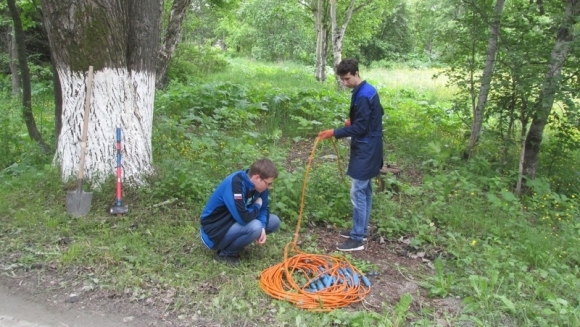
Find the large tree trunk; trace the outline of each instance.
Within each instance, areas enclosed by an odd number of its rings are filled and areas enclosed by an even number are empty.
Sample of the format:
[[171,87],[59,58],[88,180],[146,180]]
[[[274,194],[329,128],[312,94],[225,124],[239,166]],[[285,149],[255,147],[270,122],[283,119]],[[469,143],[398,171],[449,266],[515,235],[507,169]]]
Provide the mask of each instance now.
[[[85,177],[99,184],[108,176],[114,175],[116,163],[115,130],[120,127],[123,133],[123,171],[126,182],[139,185],[144,182],[144,176],[152,172],[152,156],[151,141],[156,64],[160,41],[159,36],[161,12],[160,0],[42,0],[45,24],[51,47],[51,52],[62,89],[62,128],[54,161],[61,167],[62,179],[66,180],[78,174],[84,102],[86,91],[92,92],[85,168]],[[91,64],[95,69],[92,90],[86,90],[86,71]]]
[[476,145],[479,139],[483,121],[483,116],[489,92],[491,83],[497,47],[497,41],[499,36],[500,28],[501,15],[504,6],[505,0],[497,0],[494,9],[494,13],[488,44],[485,66],[481,79],[481,83],[478,100],[473,112],[473,120],[471,128],[471,134],[468,145],[464,153],[464,158],[467,159],[469,158],[473,149]]
[[326,81],[326,63],[328,52],[329,24],[328,16],[329,10],[328,5],[328,1],[324,0],[317,0],[316,4],[312,6],[315,19],[315,27],[317,35],[316,46],[316,65],[315,76],[318,81]]
[[157,88],[161,89],[165,87],[167,82],[167,70],[171,59],[180,40],[182,27],[182,23],[185,17],[186,13],[192,2],[192,0],[174,0],[170,13],[168,25],[163,43],[159,52],[157,66],[156,84]]
[[31,97],[31,83],[29,69],[27,61],[27,53],[24,41],[24,33],[19,13],[14,0],[8,0],[8,5],[14,24],[14,37],[16,45],[16,49],[22,85],[22,95],[23,115],[28,132],[31,139],[37,142],[46,153],[50,152],[50,148],[46,142],[43,139],[37,127],[32,110]]
[[531,125],[525,141],[525,150],[523,168],[525,176],[531,179],[535,178],[537,165],[544,129],[553,106],[556,91],[559,87],[561,72],[562,67],[568,56],[571,44],[574,39],[574,23],[580,12],[580,0],[566,0],[567,4],[560,28],[559,27],[557,38],[549,60],[542,87],[538,99],[535,104],[535,110]]

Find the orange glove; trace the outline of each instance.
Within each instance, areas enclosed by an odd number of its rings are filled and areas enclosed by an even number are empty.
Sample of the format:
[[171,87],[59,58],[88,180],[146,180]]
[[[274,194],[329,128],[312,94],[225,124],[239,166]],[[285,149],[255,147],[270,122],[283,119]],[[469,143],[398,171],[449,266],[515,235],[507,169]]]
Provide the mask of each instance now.
[[350,118],[346,120],[345,121],[344,126],[348,127],[352,125],[351,124]]
[[322,140],[332,138],[330,137],[334,136],[334,131],[333,129],[329,129],[329,130],[322,131],[318,134],[318,138]]

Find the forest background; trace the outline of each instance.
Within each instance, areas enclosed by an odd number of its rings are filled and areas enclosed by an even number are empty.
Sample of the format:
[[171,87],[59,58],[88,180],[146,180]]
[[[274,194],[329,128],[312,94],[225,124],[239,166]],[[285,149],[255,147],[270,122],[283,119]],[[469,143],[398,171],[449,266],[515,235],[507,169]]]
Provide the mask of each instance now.
[[[116,290],[132,302],[146,302],[156,294],[173,292],[164,311],[188,321],[192,316],[227,325],[384,325],[575,326],[580,324],[579,265],[580,221],[580,169],[578,97],[580,89],[578,22],[580,1],[371,1],[188,0],[164,2],[159,11],[159,56],[152,62],[156,75],[150,134],[142,135],[145,150],[127,154],[124,202],[130,204],[130,213],[123,219],[106,214],[114,198],[115,156],[94,156],[87,169],[87,185],[94,193],[91,214],[81,219],[68,216],[63,205],[66,192],[76,185],[77,159],[77,143],[62,140],[67,124],[81,127],[75,115],[83,110],[78,101],[67,110],[71,92],[61,92],[63,66],[82,73],[79,85],[84,88],[86,66],[76,67],[50,41],[58,27],[49,14],[58,1],[8,1],[2,4],[2,57],[0,147],[0,264],[5,275],[45,270],[80,271],[74,279],[89,291]],[[281,302],[273,302],[254,285],[256,272],[282,259],[278,250],[270,247],[261,259],[216,280],[215,269],[208,265],[196,238],[199,212],[214,187],[228,172],[244,168],[258,157],[267,156],[277,163],[281,171],[272,194],[272,208],[284,221],[282,234],[271,241],[281,249],[296,226],[308,154],[319,129],[341,126],[347,114],[349,94],[339,87],[332,66],[347,56],[360,59],[362,77],[377,87],[385,110],[385,162],[401,167],[402,174],[382,176],[389,189],[374,196],[373,233],[384,243],[406,242],[406,251],[429,256],[433,271],[420,275],[421,292],[432,298],[461,298],[461,309],[441,316],[427,306],[410,305],[420,296],[413,294],[385,301],[383,307],[336,310],[329,314],[310,313]],[[308,182],[303,228],[348,228],[351,207],[347,185],[339,180],[336,161],[318,159],[335,152],[331,143],[321,143]],[[79,52],[80,63],[94,61],[98,72],[110,64],[97,57],[103,53],[92,48]],[[88,141],[113,154],[116,135]],[[114,104],[106,114],[91,116],[93,126],[105,125],[116,110]],[[355,264],[367,272],[377,270],[377,263],[353,257]],[[209,282],[226,285],[213,292],[196,292]],[[348,147],[338,142],[338,158],[348,158]],[[308,251],[317,252],[317,237],[311,236]],[[78,43],[60,44],[71,53]],[[244,297],[239,294],[239,285],[244,285]]]

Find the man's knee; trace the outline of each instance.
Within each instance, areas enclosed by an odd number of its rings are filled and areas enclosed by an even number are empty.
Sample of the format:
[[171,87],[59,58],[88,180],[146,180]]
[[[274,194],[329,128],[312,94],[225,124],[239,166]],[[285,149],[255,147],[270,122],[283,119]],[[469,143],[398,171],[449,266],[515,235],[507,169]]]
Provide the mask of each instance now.
[[278,230],[281,222],[279,217],[277,215],[271,214],[269,216],[268,223],[266,227],[266,233],[272,233]]

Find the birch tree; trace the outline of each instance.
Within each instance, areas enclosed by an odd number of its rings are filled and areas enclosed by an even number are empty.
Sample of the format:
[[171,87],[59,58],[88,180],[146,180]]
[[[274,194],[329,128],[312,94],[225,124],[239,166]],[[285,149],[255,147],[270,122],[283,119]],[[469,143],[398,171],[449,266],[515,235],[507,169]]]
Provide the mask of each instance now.
[[[344,37],[349,23],[353,14],[373,2],[373,0],[369,0],[362,3],[355,7],[356,0],[350,0],[348,6],[344,12],[344,15],[341,22],[338,21],[339,17],[337,13],[337,0],[330,0],[331,35],[333,59],[333,67],[335,71],[337,66],[342,60],[342,53]],[[343,86],[339,76],[335,72],[335,78],[338,86],[341,90]]]
[[[160,43],[161,4],[159,0],[42,0],[44,20],[51,48],[51,53],[62,91],[62,127],[54,160],[60,167],[63,179],[67,180],[78,173],[79,156],[85,92],[92,92],[86,159],[84,170],[87,178],[99,183],[110,175],[114,175],[116,163],[115,129],[121,127],[123,135],[123,172],[126,183],[143,184],[144,176],[152,172],[152,157],[151,140],[157,57]],[[95,71],[92,90],[86,90],[86,71],[91,64]]]
[[311,5],[311,9],[314,15],[315,20],[316,40],[316,53],[315,78],[319,81],[326,81],[326,63],[328,54],[329,26],[329,10],[328,1],[322,0],[316,0],[316,2]]
[[556,40],[550,56],[539,96],[535,104],[532,121],[525,142],[523,168],[523,175],[531,179],[535,178],[537,165],[544,129],[546,125],[554,103],[555,95],[559,88],[562,68],[569,54],[571,46],[575,37],[574,25],[580,15],[580,0],[564,0],[566,6],[562,20],[557,32]]
[[355,8],[355,0],[351,0],[346,11],[342,23],[339,27],[337,12],[337,5],[336,0],[330,0],[331,32],[333,58],[333,68],[335,72],[335,77],[337,84],[339,88],[344,88],[340,80],[340,78],[336,73],[336,68],[342,60],[342,51],[343,39],[349,22],[351,18]]
[[473,121],[471,127],[471,133],[468,145],[464,153],[464,158],[469,158],[471,152],[478,142],[482,127],[483,121],[483,115],[490,88],[497,49],[497,43],[500,32],[500,18],[504,6],[505,0],[497,0],[494,9],[490,30],[490,35],[488,43],[485,65],[481,78],[481,84],[477,104],[473,109]]

